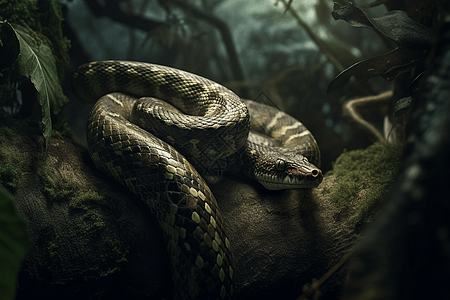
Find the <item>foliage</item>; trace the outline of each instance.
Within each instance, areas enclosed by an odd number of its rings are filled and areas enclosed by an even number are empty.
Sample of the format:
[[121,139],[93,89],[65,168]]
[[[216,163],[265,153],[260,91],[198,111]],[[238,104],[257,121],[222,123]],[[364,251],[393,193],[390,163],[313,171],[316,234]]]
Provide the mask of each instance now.
[[[2,11],[0,26],[0,70],[3,76],[0,85],[2,99],[0,104],[4,107],[32,107],[31,112],[28,112],[28,116],[35,114],[36,109],[33,102],[38,100],[40,111],[38,112],[42,133],[48,146],[51,133],[51,113],[58,114],[62,106],[69,102],[63,92],[61,86],[64,65],[68,63],[67,51],[69,43],[62,36],[61,24],[62,16],[59,5],[56,0],[48,0],[37,3],[26,1],[17,1],[17,5],[12,6],[0,0]],[[30,82],[22,78],[28,78],[38,94],[34,97],[30,94],[23,94],[23,88]],[[32,12],[42,12],[46,16],[33,15]],[[13,109],[10,113],[16,113]],[[26,17],[30,19],[21,19]],[[21,95],[18,90],[22,91]]]
[[[62,83],[64,76],[64,69],[69,63],[70,59],[68,53],[70,46],[70,41],[63,35],[61,23],[63,19],[61,7],[57,0],[42,0],[38,1],[18,0],[0,0],[0,20],[5,20],[13,24],[18,24],[26,27],[34,38],[50,47],[52,53],[55,59],[57,68],[58,77]],[[5,38],[1,34],[0,39]]]
[[353,75],[361,81],[367,81],[369,78],[380,75],[387,80],[392,80],[396,78],[401,74],[415,66],[418,61],[423,60],[425,50],[429,50],[434,44],[436,37],[435,33],[425,26],[410,19],[404,11],[398,10],[391,11],[381,17],[376,18],[372,18],[350,2],[342,8],[336,2],[332,14],[335,20],[343,19],[350,25],[354,27],[367,28],[374,29],[384,36],[390,39],[399,45],[399,47],[381,56],[374,57],[355,64],[341,72],[328,86],[328,93],[338,90],[347,84]]
[[15,300],[17,275],[24,256],[29,247],[29,238],[26,224],[22,218],[18,214],[14,205],[14,201],[12,195],[0,184],[0,298],[6,300]]
[[6,26],[11,26],[20,44],[20,52],[16,61],[15,66],[19,74],[30,79],[39,94],[39,102],[41,107],[42,115],[43,135],[46,141],[47,147],[49,142],[51,134],[51,115],[50,117],[51,107],[54,114],[59,113],[61,107],[69,101],[63,93],[61,85],[59,84],[55,62],[54,58],[49,47],[45,44],[41,44],[31,36],[26,28],[20,25],[7,24]]

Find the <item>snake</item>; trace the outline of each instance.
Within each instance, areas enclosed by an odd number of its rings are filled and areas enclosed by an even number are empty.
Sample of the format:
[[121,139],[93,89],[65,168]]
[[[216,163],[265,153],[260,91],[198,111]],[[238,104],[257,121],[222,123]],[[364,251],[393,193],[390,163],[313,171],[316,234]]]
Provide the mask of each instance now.
[[201,171],[211,169],[214,165],[224,161],[229,165],[233,164],[244,174],[270,190],[317,187],[323,179],[320,168],[320,152],[316,141],[310,131],[299,121],[278,109],[255,101],[242,99],[229,89],[209,79],[178,69],[150,63],[127,61],[96,61],[79,66],[72,78],[74,94],[83,101],[95,102],[87,121],[86,134],[89,155],[96,166],[126,187],[146,204],[162,230],[172,268],[173,299],[232,299],[234,292],[234,263],[225,223],[217,202]]

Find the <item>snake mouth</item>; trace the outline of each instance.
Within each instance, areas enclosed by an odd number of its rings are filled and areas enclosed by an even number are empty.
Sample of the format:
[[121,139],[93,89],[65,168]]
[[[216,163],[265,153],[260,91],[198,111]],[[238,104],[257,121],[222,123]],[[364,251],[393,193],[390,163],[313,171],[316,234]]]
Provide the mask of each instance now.
[[318,169],[314,169],[306,174],[298,174],[294,176],[291,174],[281,177],[274,175],[269,175],[265,174],[257,176],[257,180],[267,189],[272,190],[291,189],[302,188],[313,188],[318,186],[322,182],[323,178],[322,171]]

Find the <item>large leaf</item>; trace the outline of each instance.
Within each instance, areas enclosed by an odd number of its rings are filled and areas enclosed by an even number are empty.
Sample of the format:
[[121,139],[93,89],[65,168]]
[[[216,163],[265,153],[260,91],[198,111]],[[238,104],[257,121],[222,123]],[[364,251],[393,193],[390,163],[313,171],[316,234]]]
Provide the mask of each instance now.
[[15,208],[12,195],[0,184],[0,299],[5,300],[15,300],[17,276],[20,266],[25,254],[29,247],[29,237],[26,224],[22,218],[18,214]]
[[[37,41],[30,33],[30,30],[18,24],[7,24],[13,28],[20,45],[20,53],[16,61],[17,69],[20,75],[30,78],[39,95],[39,102],[41,107],[42,115],[43,135],[46,141],[47,147],[49,142],[51,133],[51,108],[54,114],[58,114],[62,106],[68,103],[68,99],[63,93],[58,76],[54,57],[49,46]],[[29,101],[32,99],[24,99],[24,101]]]
[[371,17],[356,6],[351,2],[342,7],[335,3],[332,15],[335,20],[343,19],[350,25],[354,27],[372,28],[378,31],[395,42],[400,46],[404,46],[413,49],[430,49],[433,45],[436,39],[436,34],[430,29],[422,24],[416,22],[409,17],[406,12],[399,10],[393,10],[380,17],[374,18]]

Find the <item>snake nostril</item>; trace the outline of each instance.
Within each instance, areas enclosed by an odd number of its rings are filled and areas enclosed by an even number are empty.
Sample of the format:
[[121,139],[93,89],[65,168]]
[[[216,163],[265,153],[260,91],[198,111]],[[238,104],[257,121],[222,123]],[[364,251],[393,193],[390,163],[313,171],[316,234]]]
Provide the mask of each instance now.
[[312,173],[313,177],[317,177],[319,175],[319,171],[317,169],[313,169],[315,170],[312,170]]

